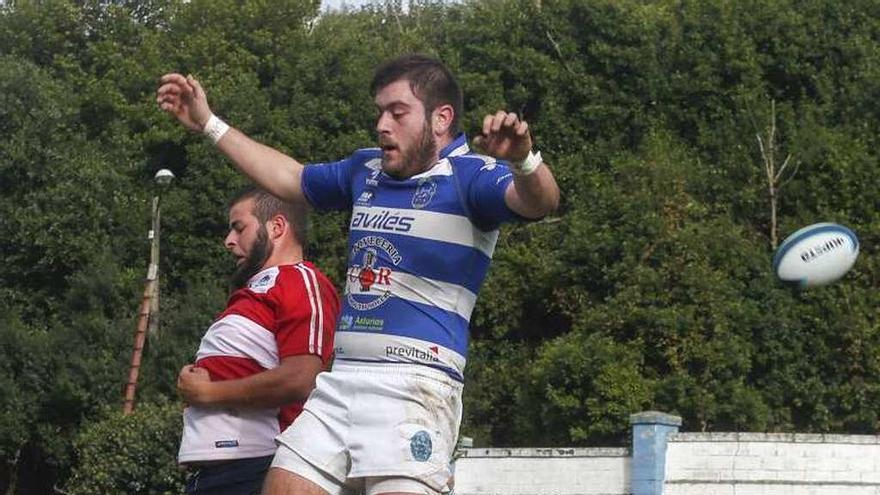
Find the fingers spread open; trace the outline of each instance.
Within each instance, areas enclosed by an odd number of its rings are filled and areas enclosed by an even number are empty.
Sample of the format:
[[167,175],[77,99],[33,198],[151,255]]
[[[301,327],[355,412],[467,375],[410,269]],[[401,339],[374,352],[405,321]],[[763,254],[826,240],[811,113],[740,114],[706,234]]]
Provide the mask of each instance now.
[[497,132],[500,130],[503,123],[506,117],[506,113],[500,110],[496,114],[492,120],[491,131],[493,132]]
[[191,75],[187,76],[187,87],[189,88],[189,92],[196,98],[204,98],[205,93],[198,80]]
[[514,113],[507,113],[504,118],[503,122],[503,126],[509,128],[514,127],[518,122],[518,116]]
[[493,116],[491,115],[486,115],[483,120],[482,133],[485,136],[489,135],[491,131],[492,122],[493,120]]

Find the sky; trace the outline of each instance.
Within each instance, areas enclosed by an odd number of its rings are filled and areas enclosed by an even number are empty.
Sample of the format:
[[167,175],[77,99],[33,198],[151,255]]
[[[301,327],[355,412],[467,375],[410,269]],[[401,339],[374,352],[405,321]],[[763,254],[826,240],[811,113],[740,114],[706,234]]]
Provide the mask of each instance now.
[[322,0],[322,10],[328,10],[339,9],[344,4],[350,7],[358,7],[372,3],[377,0]]
[[[384,4],[386,0],[322,0],[322,10],[326,11],[329,10],[339,9],[344,5],[352,8],[356,8],[375,3],[380,5]],[[411,0],[400,0],[405,9]],[[441,0],[444,2],[454,2],[458,0]]]

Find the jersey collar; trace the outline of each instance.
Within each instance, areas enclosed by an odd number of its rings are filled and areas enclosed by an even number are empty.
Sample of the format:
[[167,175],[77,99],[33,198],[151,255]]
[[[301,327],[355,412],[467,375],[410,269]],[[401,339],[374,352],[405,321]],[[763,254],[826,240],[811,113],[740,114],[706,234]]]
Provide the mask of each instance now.
[[451,143],[446,146],[440,151],[439,156],[441,160],[447,157],[452,157],[462,155],[470,151],[464,132],[459,132]]
[[[453,141],[442,149],[439,154],[439,159],[432,167],[425,171],[404,180],[420,180],[430,176],[447,175],[451,175],[451,163],[446,159],[448,158],[463,155],[470,151],[465,134],[461,131],[453,140]],[[382,171],[383,177],[390,177]]]

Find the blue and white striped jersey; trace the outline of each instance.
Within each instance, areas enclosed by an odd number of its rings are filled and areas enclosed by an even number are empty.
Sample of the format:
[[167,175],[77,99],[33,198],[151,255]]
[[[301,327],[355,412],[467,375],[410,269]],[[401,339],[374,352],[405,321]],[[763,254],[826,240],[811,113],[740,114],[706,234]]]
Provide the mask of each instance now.
[[381,150],[377,148],[359,150],[343,161],[305,166],[302,181],[303,190],[310,204],[318,209],[351,210],[348,265],[342,309],[336,335],[336,359],[346,361],[413,363],[439,368],[461,381],[467,354],[469,320],[481,285],[487,273],[498,236],[498,227],[502,222],[521,218],[504,203],[504,192],[513,177],[505,163],[470,151],[463,133],[440,152],[440,160],[430,170],[404,180],[394,179],[381,171]]

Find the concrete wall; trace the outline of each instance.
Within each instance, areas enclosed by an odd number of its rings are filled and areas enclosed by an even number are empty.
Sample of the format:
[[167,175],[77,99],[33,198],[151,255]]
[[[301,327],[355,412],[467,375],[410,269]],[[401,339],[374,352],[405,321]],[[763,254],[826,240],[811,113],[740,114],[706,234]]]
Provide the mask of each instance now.
[[797,434],[723,433],[676,433],[667,436],[666,471],[664,495],[855,495],[880,494],[880,436]]
[[880,495],[880,436],[866,435],[774,434],[750,433],[679,433],[680,417],[650,411],[632,415],[632,449],[582,448],[460,449],[461,456],[456,462],[456,495]]
[[629,483],[630,460],[628,448],[556,448],[552,449],[523,448],[519,449],[463,449],[455,464],[455,495],[627,495],[631,493]]

